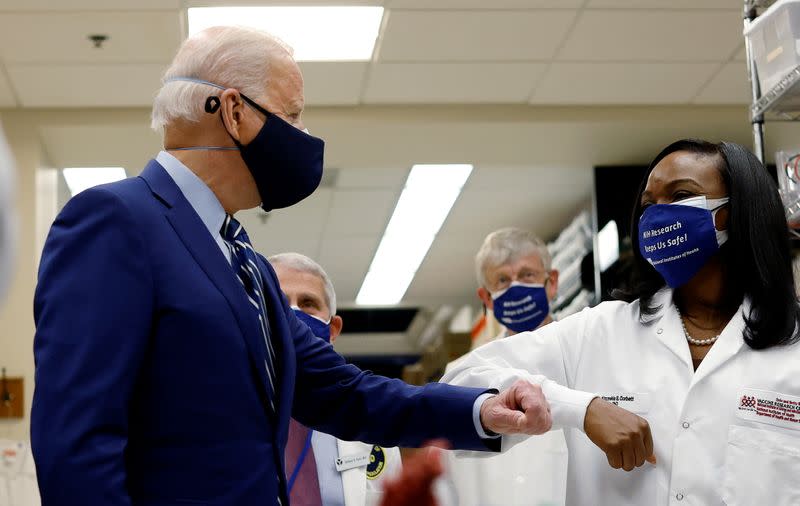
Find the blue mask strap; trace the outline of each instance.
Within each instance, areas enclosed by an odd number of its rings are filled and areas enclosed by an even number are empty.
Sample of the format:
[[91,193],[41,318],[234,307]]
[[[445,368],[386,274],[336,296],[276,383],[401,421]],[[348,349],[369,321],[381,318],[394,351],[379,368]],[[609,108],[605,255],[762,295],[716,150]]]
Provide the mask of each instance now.
[[210,86],[219,89],[223,90],[227,89],[227,88],[217,84],[204,80],[195,78],[185,77],[173,77],[165,80],[164,84],[172,82],[182,81],[184,82],[188,82]]

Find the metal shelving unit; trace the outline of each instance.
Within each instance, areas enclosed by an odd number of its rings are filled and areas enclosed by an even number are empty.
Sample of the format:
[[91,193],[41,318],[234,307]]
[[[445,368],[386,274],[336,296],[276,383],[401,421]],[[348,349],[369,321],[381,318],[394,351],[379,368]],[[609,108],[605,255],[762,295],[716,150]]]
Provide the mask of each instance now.
[[[745,42],[748,76],[750,81],[752,98],[751,113],[751,121],[753,133],[753,151],[761,161],[765,163],[764,132],[764,120],[775,121],[795,121],[800,120],[800,66],[795,68],[782,78],[780,82],[770,89],[762,93],[757,76],[757,72],[750,42],[746,37]],[[746,30],[757,17],[777,0],[744,0],[744,29]]]
[[[800,66],[796,67],[786,74],[775,86],[763,93],[761,92],[751,45],[749,40],[745,37],[745,44],[748,74],[751,86],[752,100],[750,114],[753,136],[753,151],[762,163],[765,163],[764,130],[764,121],[800,121]],[[744,0],[744,27],[745,31],[758,16],[777,0]],[[789,228],[790,237],[793,237],[793,247],[799,248],[800,231]],[[799,209],[792,208],[800,204],[796,203],[786,208],[792,214]]]

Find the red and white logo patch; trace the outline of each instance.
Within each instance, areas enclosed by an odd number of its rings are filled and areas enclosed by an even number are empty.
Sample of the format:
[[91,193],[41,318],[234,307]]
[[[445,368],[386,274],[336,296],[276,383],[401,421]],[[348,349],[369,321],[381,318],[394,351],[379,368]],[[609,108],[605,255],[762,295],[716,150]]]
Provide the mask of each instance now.
[[774,392],[747,388],[743,390],[738,397],[737,416],[742,419],[796,430],[800,430],[800,397]]

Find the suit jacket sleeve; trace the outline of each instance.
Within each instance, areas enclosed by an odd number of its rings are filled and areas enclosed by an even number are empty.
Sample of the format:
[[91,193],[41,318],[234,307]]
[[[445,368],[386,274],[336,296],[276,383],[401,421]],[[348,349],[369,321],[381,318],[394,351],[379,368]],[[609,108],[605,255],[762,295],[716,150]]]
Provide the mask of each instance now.
[[[327,342],[314,336],[307,326],[296,318],[294,313],[284,301],[283,308],[293,337],[297,366],[292,416],[304,425],[349,441],[361,441],[388,447],[396,446],[417,447],[434,438],[446,438],[455,448],[478,450],[499,449],[491,439],[485,442],[478,436],[473,420],[473,405],[478,396],[491,390],[484,388],[470,388],[439,384],[431,384],[421,387],[409,385],[400,380],[378,376],[347,363]],[[279,285],[272,269],[267,267],[275,285]]]
[[53,224],[44,249],[33,308],[37,326],[34,346],[36,385],[32,407],[31,436],[42,502],[48,505],[86,504],[129,505],[131,500],[126,489],[126,471],[124,455],[128,435],[129,403],[152,323],[153,297],[152,273],[147,261],[144,241],[124,203],[108,190],[91,189],[72,199]]

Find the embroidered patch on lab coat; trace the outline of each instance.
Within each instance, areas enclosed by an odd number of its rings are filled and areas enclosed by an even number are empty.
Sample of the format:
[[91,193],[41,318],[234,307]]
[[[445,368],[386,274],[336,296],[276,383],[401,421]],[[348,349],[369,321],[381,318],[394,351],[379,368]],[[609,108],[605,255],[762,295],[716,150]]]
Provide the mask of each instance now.
[[739,418],[750,421],[797,430],[800,430],[800,398],[775,392],[746,388],[739,393],[736,401],[737,405],[736,413]]
[[380,446],[375,445],[372,449],[369,459],[370,460],[366,470],[366,475],[369,480],[374,480],[380,476],[386,467],[386,457],[384,449]]

